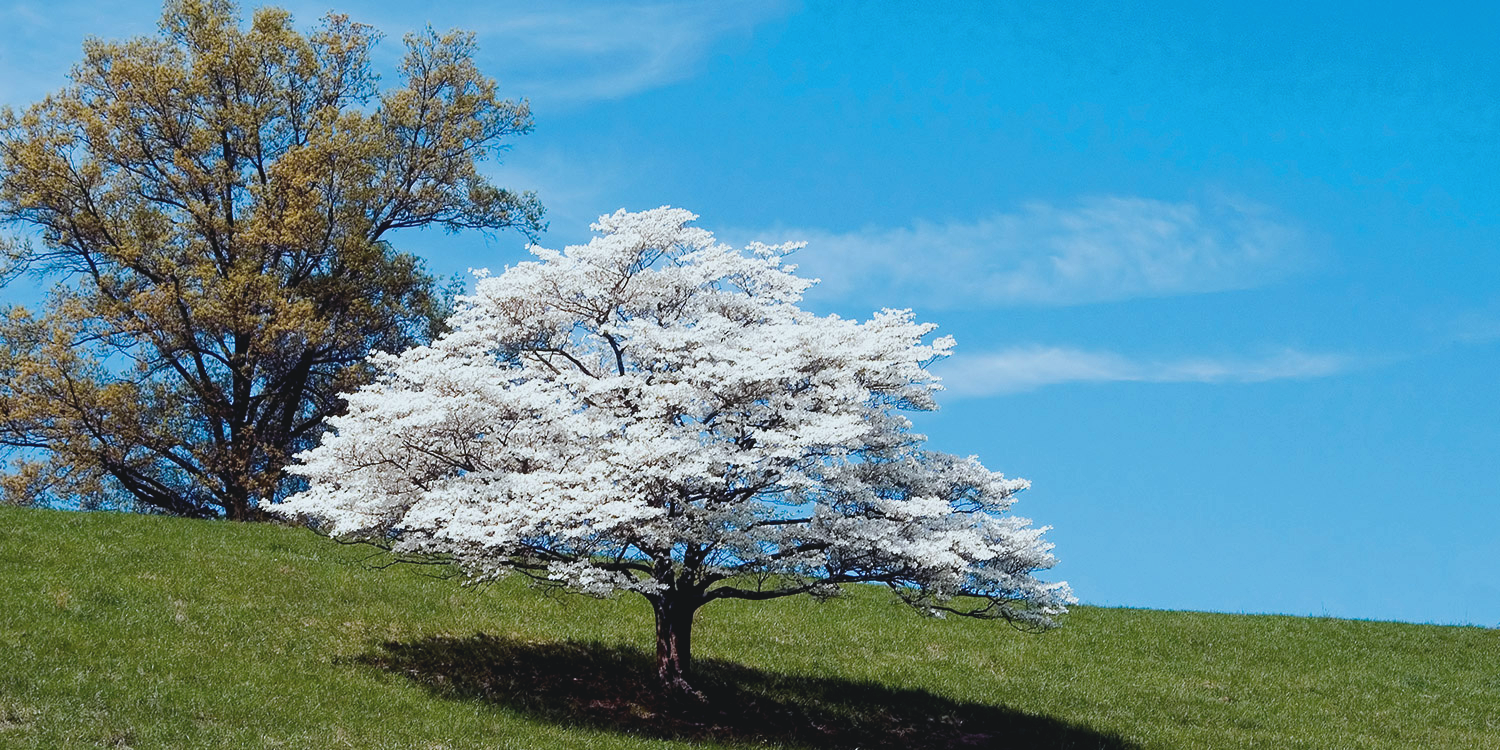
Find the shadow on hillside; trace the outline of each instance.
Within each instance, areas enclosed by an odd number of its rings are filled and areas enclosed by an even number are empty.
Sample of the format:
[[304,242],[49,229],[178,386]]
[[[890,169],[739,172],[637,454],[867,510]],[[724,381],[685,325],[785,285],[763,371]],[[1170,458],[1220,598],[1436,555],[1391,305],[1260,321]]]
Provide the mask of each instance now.
[[954,701],[922,691],[894,689],[873,683],[778,674],[719,660],[698,660],[694,684],[709,698],[706,704],[677,702],[662,697],[655,686],[653,656],[638,649],[583,642],[534,643],[481,634],[466,638],[432,637],[410,642],[390,642],[356,661],[406,676],[445,697],[476,698],[551,721],[660,738],[745,743],[767,743],[806,748],[1050,748],[1080,748],[1122,750],[1133,747],[1122,740],[1051,718],[1034,716],[998,706]]

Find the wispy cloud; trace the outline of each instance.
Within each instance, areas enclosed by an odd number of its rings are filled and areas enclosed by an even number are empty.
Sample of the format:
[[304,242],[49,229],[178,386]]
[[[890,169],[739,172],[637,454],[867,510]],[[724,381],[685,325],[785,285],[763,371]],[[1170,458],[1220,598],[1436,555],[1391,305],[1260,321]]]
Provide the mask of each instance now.
[[1148,382],[1159,383],[1250,383],[1284,379],[1303,379],[1330,376],[1349,370],[1359,362],[1346,355],[1285,350],[1265,356],[1249,358],[1223,358],[1201,357],[1160,360],[1137,360],[1112,352],[1053,347],[1018,347],[976,356],[959,355],[937,366],[946,388],[956,397],[976,397],[1023,392],[1063,383]]
[[494,61],[509,83],[506,88],[538,100],[563,102],[621,98],[691,77],[714,45],[727,36],[747,32],[754,26],[787,11],[783,3],[656,2],[652,3],[608,3],[592,6],[536,6],[544,9],[492,14],[487,20],[473,19],[463,26],[478,31],[484,56]]
[[1062,305],[1251,288],[1281,278],[1309,264],[1302,231],[1266,207],[1248,201],[1223,197],[1201,202],[1176,202],[1116,196],[1085,199],[1067,206],[1031,202],[1016,212],[994,214],[972,223],[917,223],[909,227],[838,234],[814,230],[777,232],[787,238],[809,240],[809,248],[797,258],[804,272],[823,279],[823,293],[843,297],[873,288],[918,308],[1018,305]]
[[[505,96],[524,97],[549,109],[592,101],[618,99],[692,77],[717,44],[791,10],[786,2],[724,3],[701,0],[650,0],[643,2],[536,3],[519,0],[500,0],[485,5],[479,14],[471,4],[441,3],[394,4],[350,15],[395,37],[430,25],[435,29],[461,28],[477,33],[481,68],[498,78]],[[377,61],[392,66],[402,53],[401,44],[383,44],[377,51]],[[299,0],[292,6],[301,22],[308,23],[320,14],[308,0]]]

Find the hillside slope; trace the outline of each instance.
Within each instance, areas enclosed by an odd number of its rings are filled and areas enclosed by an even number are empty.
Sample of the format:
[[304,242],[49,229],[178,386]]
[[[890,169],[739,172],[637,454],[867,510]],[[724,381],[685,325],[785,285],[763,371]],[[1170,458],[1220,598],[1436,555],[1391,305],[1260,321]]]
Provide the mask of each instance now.
[[653,701],[645,681],[650,609],[630,598],[602,601],[530,590],[516,583],[464,588],[426,568],[373,569],[368,548],[339,545],[300,529],[110,514],[86,514],[0,508],[0,748],[536,748],[809,747],[1500,748],[1500,631],[1324,619],[1080,608],[1055,632],[1030,636],[993,623],[927,620],[895,605],[880,591],[862,589],[834,602],[717,603],[702,611],[694,642],[711,705],[690,710]]

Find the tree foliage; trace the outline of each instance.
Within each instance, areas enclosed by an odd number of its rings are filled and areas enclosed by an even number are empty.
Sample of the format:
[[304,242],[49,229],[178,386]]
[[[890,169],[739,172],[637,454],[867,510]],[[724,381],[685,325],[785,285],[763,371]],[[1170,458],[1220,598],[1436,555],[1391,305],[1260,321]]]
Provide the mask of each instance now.
[[315,441],[323,420],[343,408],[337,395],[366,380],[365,356],[374,349],[400,350],[434,336],[449,302],[417,258],[391,247],[391,232],[411,228],[541,230],[541,208],[533,195],[496,188],[479,172],[480,161],[532,126],[527,104],[502,99],[474,62],[474,37],[463,32],[408,34],[397,86],[382,89],[368,57],[376,32],[332,13],[311,33],[299,33],[287,11],[257,10],[246,29],[229,0],[173,0],[166,4],[158,35],[121,41],[88,40],[68,86],[19,113],[0,114],[0,220],[15,231],[3,245],[10,275],[27,271],[57,281],[41,311],[8,307],[0,331],[0,441],[17,460],[2,485],[16,502],[52,498],[112,501],[181,515],[250,518],[289,490],[285,467],[293,453]]
[[392,543],[397,553],[446,554],[479,580],[515,571],[586,593],[635,592],[649,600],[657,614],[658,666],[664,682],[686,687],[694,612],[717,599],[762,600],[799,594],[835,595],[841,583],[882,583],[923,612],[1003,619],[1029,626],[1049,626],[1072,599],[1066,584],[1042,582],[1032,574],[1054,563],[1043,529],[1006,512],[1027,482],[990,472],[978,460],[929,451],[902,412],[934,409],[938,381],[926,365],[950,352],[952,338],[928,339],[935,326],[915,322],[909,311],[886,310],[863,322],[815,315],[798,307],[809,282],[782,261],[794,245],[753,245],[746,254],[716,242],[685,210],[663,209],[601,217],[591,243],[559,252],[534,248],[536,259],[481,279],[450,321],[452,329],[430,345],[374,357],[378,380],[347,396],[350,407],[294,469],[311,484],[273,512],[313,518],[332,534]]

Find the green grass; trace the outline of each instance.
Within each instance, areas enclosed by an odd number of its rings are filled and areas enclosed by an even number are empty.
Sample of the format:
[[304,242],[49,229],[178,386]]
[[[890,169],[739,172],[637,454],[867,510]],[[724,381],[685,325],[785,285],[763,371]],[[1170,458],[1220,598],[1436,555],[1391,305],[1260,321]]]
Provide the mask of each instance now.
[[301,529],[111,514],[87,514],[0,508],[0,747],[285,748],[524,748],[815,747],[1500,748],[1500,631],[1376,622],[1079,607],[1057,631],[1030,636],[993,623],[927,620],[893,604],[881,591],[863,589],[836,601],[719,602],[701,611],[694,639],[710,707],[672,707],[651,699],[644,673],[652,618],[638,599],[597,600],[548,594],[512,583],[468,589],[415,568],[369,569],[364,548],[335,544]]

